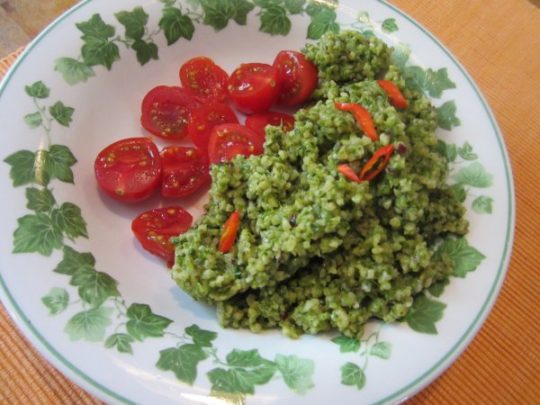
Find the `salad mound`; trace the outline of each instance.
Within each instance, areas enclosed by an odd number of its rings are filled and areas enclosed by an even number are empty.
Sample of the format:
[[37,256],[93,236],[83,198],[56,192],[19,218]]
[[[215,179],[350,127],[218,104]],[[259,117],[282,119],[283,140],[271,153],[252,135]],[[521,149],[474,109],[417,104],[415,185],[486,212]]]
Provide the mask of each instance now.
[[[281,328],[286,335],[293,337],[336,329],[348,336],[361,337],[364,324],[373,317],[392,323],[406,315],[416,295],[436,282],[448,278],[453,271],[451,259],[436,249],[444,238],[466,234],[468,229],[463,206],[447,185],[448,161],[437,149],[436,119],[433,107],[425,96],[407,88],[398,68],[390,64],[390,49],[379,39],[363,37],[359,32],[347,31],[339,34],[328,33],[316,44],[307,45],[303,53],[319,68],[319,86],[315,94],[316,102],[299,110],[295,115],[295,126],[289,133],[282,127],[267,127],[264,154],[257,156],[238,156],[231,161],[212,167],[212,183],[207,211],[191,229],[173,240],[176,247],[172,276],[179,286],[198,300],[217,304],[220,323],[227,327],[248,328],[256,332],[270,328]],[[224,224],[234,211],[241,215],[235,244],[225,254],[218,249]],[[372,139],[351,113],[336,107],[350,104],[359,105],[368,111],[378,132],[377,139]],[[377,80],[388,80],[398,86],[407,100],[407,109],[396,108]],[[363,171],[382,150],[388,150],[384,166],[379,160],[372,163],[377,169],[357,181],[342,170],[344,166],[354,172]]]

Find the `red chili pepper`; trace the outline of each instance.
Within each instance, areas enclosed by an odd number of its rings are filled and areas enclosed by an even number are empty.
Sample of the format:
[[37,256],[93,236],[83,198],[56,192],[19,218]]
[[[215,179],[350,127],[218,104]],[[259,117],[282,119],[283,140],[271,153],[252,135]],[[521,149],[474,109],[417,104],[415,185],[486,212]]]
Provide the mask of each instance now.
[[392,155],[395,147],[391,144],[379,148],[367,162],[363,167],[359,175],[360,181],[369,181],[376,177],[387,165]]
[[223,253],[228,253],[232,248],[234,244],[238,230],[240,222],[240,215],[238,211],[234,211],[229,217],[223,226],[223,230],[220,238],[218,250]]
[[354,116],[358,124],[365,134],[367,136],[373,141],[377,141],[378,137],[373,120],[369,111],[360,105],[355,103],[344,103],[336,102],[335,107],[340,110],[353,113]]
[[402,93],[397,85],[391,81],[387,80],[378,80],[377,82],[380,87],[385,91],[392,105],[399,109],[407,109],[409,104],[407,100]]
[[350,166],[346,164],[341,164],[337,166],[337,168],[338,172],[342,174],[343,176],[349,180],[359,183],[361,182],[361,180]]

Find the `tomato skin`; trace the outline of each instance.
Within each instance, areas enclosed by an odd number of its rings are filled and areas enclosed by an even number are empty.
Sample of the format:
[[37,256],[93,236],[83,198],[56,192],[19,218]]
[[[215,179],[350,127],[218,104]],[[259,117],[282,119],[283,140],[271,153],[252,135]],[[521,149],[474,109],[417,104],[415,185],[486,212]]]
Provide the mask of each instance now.
[[201,56],[190,59],[181,66],[179,73],[180,80],[185,89],[203,102],[223,102],[227,96],[227,88],[228,74],[222,68],[215,64],[213,60],[207,57]]
[[174,245],[170,242],[170,238],[186,232],[190,227],[193,221],[191,214],[178,206],[172,206],[154,209],[142,213],[133,220],[131,227],[134,234],[145,250],[165,260],[170,268],[174,262]]
[[264,149],[264,138],[248,127],[238,124],[222,124],[214,127],[210,136],[208,151],[209,160],[211,164],[217,164],[228,161],[239,155],[257,155],[263,153]]
[[138,202],[151,196],[160,184],[162,173],[161,161],[157,147],[151,140],[145,137],[123,139],[113,143],[106,147],[97,155],[94,165],[95,176],[99,186],[106,194],[119,201],[130,203]]
[[270,65],[262,63],[249,63],[243,64],[234,71],[229,78],[228,83],[228,87],[229,96],[240,111],[249,114],[267,111],[277,100],[279,93],[277,71]]
[[217,103],[213,104],[207,104],[193,110],[188,128],[189,135],[196,147],[203,151],[207,151],[211,130],[216,125],[226,123],[239,123],[237,116],[234,112],[228,105],[221,103]]
[[252,129],[264,138],[266,136],[265,129],[267,125],[276,126],[282,126],[286,132],[290,131],[294,128],[295,120],[293,116],[285,113],[277,112],[268,112],[264,113],[260,113],[251,115],[246,118],[245,124],[247,127]]
[[210,182],[210,178],[208,162],[206,154],[192,147],[172,146],[167,146],[160,152],[163,172],[161,186],[161,194],[165,197],[184,197],[192,194]]
[[297,106],[307,101],[310,97],[317,85],[318,81],[318,74],[317,67],[300,52],[284,50],[279,52],[274,61],[273,65],[277,72],[278,81],[280,88],[280,92],[278,100],[278,104],[285,106]]
[[199,102],[190,94],[185,90],[176,86],[157,86],[150,90],[143,99],[141,106],[141,125],[151,133],[159,137],[169,140],[180,140],[187,136],[188,132],[187,128],[191,115],[191,111],[199,105]]

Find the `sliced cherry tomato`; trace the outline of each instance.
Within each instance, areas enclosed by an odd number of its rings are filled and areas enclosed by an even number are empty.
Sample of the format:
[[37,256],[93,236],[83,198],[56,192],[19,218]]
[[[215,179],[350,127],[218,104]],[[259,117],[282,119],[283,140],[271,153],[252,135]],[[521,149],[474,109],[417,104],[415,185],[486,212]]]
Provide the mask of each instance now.
[[157,188],[160,184],[162,172],[161,163],[157,147],[150,139],[143,137],[129,138],[118,141],[108,146],[100,152],[96,158],[94,166],[95,174],[98,184],[105,193],[118,200],[126,202],[137,202],[149,197]]
[[395,107],[399,109],[408,109],[408,102],[397,85],[393,82],[388,80],[378,80],[377,82],[380,87],[385,91],[388,97],[391,104]]
[[318,82],[318,74],[317,67],[301,53],[296,51],[289,51],[285,50],[278,53],[274,61],[273,66],[277,71],[280,93],[278,103],[287,106],[292,106],[301,104],[308,100],[316,87]]
[[228,91],[231,98],[239,110],[248,114],[267,111],[276,101],[279,95],[279,90],[277,82],[277,72],[271,65],[260,63],[248,63],[243,64],[232,73],[228,81]]
[[153,134],[169,140],[178,140],[184,138],[188,133],[187,128],[191,115],[191,111],[199,105],[196,99],[185,90],[179,87],[171,86],[157,86],[149,91],[143,99],[141,107],[141,123],[144,128]]
[[220,102],[224,101],[227,95],[227,88],[228,74],[220,67],[214,63],[212,59],[202,56],[191,59],[182,65],[179,72],[180,80],[182,84],[189,92],[205,101],[216,102]]
[[204,105],[194,110],[193,110],[188,128],[189,134],[194,144],[202,151],[207,151],[209,138],[213,127],[216,125],[226,123],[237,123],[239,122],[237,117],[233,110],[227,105],[222,103],[216,103],[214,104]]
[[208,150],[209,160],[211,164],[215,164],[231,160],[238,155],[255,155],[263,153],[264,138],[248,127],[238,124],[222,124],[214,127],[210,136]]
[[252,129],[257,132],[260,136],[265,137],[265,130],[266,126],[270,125],[275,126],[282,126],[287,133],[294,128],[295,121],[293,116],[288,114],[277,112],[267,112],[265,113],[260,113],[252,115],[247,117],[245,124],[247,127]]
[[170,238],[181,234],[187,231],[190,227],[193,221],[191,214],[178,206],[173,207],[166,207],[154,209],[141,214],[132,221],[132,230],[144,249],[157,256],[166,260],[168,266],[172,267],[174,260],[174,245],[170,242]]
[[193,193],[210,182],[210,177],[207,156],[195,148],[190,147],[172,146],[168,146],[163,149],[160,154],[162,161],[162,166],[163,174],[161,186],[161,194],[165,197],[184,197]]
[[229,217],[225,223],[224,223],[222,232],[219,243],[218,250],[223,253],[228,253],[232,248],[234,244],[236,238],[240,223],[240,215],[238,211],[234,211]]

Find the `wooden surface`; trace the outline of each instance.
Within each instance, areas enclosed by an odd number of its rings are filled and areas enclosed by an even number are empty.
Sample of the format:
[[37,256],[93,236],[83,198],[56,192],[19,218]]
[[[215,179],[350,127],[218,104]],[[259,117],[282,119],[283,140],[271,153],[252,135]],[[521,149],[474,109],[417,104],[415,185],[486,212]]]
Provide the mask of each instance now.
[[[477,0],[392,0],[394,4],[412,16],[442,41],[467,69],[482,90],[494,112],[502,130],[512,163],[517,196],[517,222],[513,255],[508,275],[495,308],[480,332],[462,356],[437,380],[411,400],[409,404],[454,404],[458,403],[499,404],[531,404],[540,402],[540,321],[538,304],[540,300],[540,251],[538,247],[540,236],[540,201],[538,189],[540,182],[540,19],[540,0],[492,0],[488,2]],[[53,369],[22,337],[4,311],[0,312],[0,403],[20,404],[43,403],[100,403]],[[28,42],[49,22],[75,1],[0,0],[0,56],[5,55]],[[13,58],[8,58],[3,65],[10,64]]]

